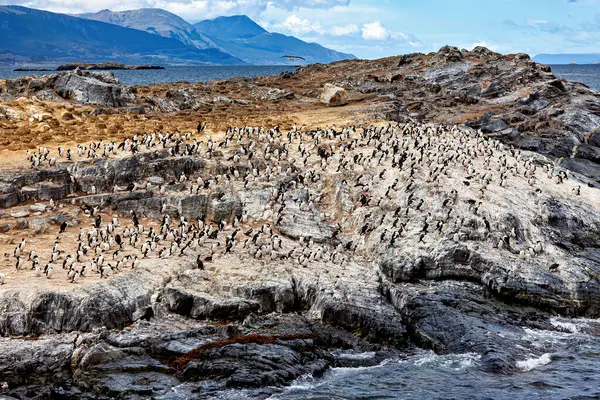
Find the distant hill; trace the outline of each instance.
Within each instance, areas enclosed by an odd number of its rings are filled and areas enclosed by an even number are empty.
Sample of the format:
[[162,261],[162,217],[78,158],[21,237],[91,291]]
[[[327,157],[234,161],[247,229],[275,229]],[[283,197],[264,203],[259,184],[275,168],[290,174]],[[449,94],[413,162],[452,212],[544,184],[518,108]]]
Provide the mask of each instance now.
[[591,64],[600,62],[600,54],[541,54],[534,57],[533,60],[540,63],[547,64],[570,64],[574,62],[578,64]]
[[[246,16],[233,16],[231,17],[220,17],[212,20],[202,21],[193,25],[197,30],[207,36],[222,49],[228,53],[247,62],[255,64],[281,64],[328,63],[348,59],[355,59],[355,55],[338,52],[324,47],[315,43],[308,43],[291,36],[268,32]],[[297,59],[293,61],[282,59],[283,55],[295,55],[305,58],[306,62]]]
[[178,40],[112,24],[18,6],[0,6],[0,53],[45,60],[94,62],[115,61],[130,63],[174,63],[223,64],[240,65],[244,62],[216,48],[199,49],[185,44]]
[[142,9],[118,12],[113,12],[109,10],[103,10],[97,13],[89,14],[78,14],[79,17],[108,23],[139,30],[178,40],[184,44],[196,47],[200,49],[215,48],[215,44],[211,42],[208,38],[201,34],[190,24],[178,16],[165,10],[159,9],[146,8]]

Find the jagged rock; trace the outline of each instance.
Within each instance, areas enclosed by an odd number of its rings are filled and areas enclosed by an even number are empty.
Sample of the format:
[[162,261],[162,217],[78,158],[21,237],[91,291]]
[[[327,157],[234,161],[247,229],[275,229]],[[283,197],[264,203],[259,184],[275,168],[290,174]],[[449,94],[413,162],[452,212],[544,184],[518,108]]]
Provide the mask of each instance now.
[[274,101],[284,99],[290,100],[295,98],[295,94],[291,91],[277,88],[272,88],[260,87],[252,85],[251,88],[252,92],[252,96],[257,99],[265,101]]
[[182,373],[183,379],[190,380],[199,379],[204,376],[225,376],[227,387],[246,388],[282,385],[300,376],[308,374],[318,376],[323,373],[332,362],[332,357],[316,347],[312,340],[304,340],[280,341],[274,344],[258,344],[254,343],[237,345],[229,345],[207,350],[201,354],[200,359],[189,362]]
[[7,93],[14,95],[33,94],[42,99],[54,99],[54,92],[63,99],[70,99],[83,104],[95,104],[107,107],[119,107],[125,104],[122,94],[122,89],[119,82],[112,73],[102,72],[77,71],[39,77],[23,77],[15,79],[8,79],[6,82]]
[[49,382],[57,385],[69,381],[71,355],[74,349],[74,342],[78,336],[77,332],[56,336],[41,337],[36,340],[0,338],[0,381],[5,381],[9,384],[9,388],[35,381],[40,382]]
[[345,89],[335,86],[331,84],[326,84],[321,94],[320,98],[321,102],[328,105],[333,107],[346,105],[348,102],[348,95]]
[[251,313],[258,311],[259,307],[258,303],[241,299],[221,300],[206,294],[193,293],[193,303],[190,312],[191,318],[204,319],[231,320],[237,320],[242,321]]
[[600,147],[582,144],[577,148],[576,157],[589,160],[597,164],[600,164]]
[[[25,294],[16,288],[3,291],[0,295],[0,335],[37,335],[48,332],[86,330],[103,326],[110,328],[121,327],[133,321],[133,316],[139,309],[150,305],[150,297],[156,288],[164,285],[169,272],[153,271],[138,269],[135,274],[117,276],[105,283],[79,287],[67,292],[43,290]],[[111,313],[106,313],[105,309],[110,309]]]
[[[513,308],[494,301],[485,300],[485,292],[480,287],[466,283],[449,282],[434,283],[429,289],[421,286],[389,288],[392,302],[402,309],[403,319],[410,327],[415,339],[423,346],[434,350],[439,353],[462,353],[467,348],[483,355],[482,360],[485,369],[490,372],[506,374],[517,371],[516,360],[525,353],[514,346],[513,338],[524,336],[523,329],[519,324],[520,318],[525,312]],[[403,291],[410,290],[410,294]],[[438,329],[443,325],[445,329]]]

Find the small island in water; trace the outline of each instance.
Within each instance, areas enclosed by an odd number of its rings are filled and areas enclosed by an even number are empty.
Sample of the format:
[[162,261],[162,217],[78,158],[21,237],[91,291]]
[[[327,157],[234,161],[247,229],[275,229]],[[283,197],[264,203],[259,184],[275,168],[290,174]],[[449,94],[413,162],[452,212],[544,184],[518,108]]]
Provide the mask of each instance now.
[[29,72],[36,71],[40,72],[59,71],[67,71],[74,70],[78,68],[81,70],[160,70],[165,68],[161,66],[144,65],[138,66],[134,66],[113,62],[94,64],[90,64],[78,62],[74,62],[59,66],[55,69],[39,68],[18,68],[13,71],[18,72]]

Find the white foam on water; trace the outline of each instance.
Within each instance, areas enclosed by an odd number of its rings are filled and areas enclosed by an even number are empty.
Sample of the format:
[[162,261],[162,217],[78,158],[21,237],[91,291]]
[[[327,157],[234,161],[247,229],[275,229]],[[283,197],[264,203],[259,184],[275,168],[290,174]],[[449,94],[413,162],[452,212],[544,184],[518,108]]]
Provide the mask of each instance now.
[[424,355],[413,362],[415,366],[437,366],[450,369],[457,371],[472,367],[481,359],[481,355],[474,353],[439,355],[431,351],[427,351]]
[[295,380],[288,386],[284,389],[289,390],[308,390],[317,387],[320,383],[316,381],[314,377],[310,374],[305,374],[307,375],[303,375]]
[[[327,379],[322,378],[318,379],[314,378],[311,374],[306,374],[296,379],[288,386],[283,389],[286,391],[302,391],[314,389],[326,383]],[[369,370],[375,369],[383,367],[391,362],[398,362],[401,360],[393,359],[387,359],[376,365],[364,367],[339,367],[331,368],[328,373],[336,376],[354,374]],[[353,354],[349,353],[353,356],[359,356],[365,359],[368,358],[369,353],[359,353]],[[274,394],[266,400],[276,400],[280,398],[280,394]],[[374,356],[374,353],[373,353],[370,357]]]
[[551,363],[551,353],[544,353],[540,357],[523,360],[516,363],[516,366],[523,371],[530,371],[534,369],[542,366]]
[[523,337],[524,340],[530,341],[532,345],[536,347],[541,348],[549,344],[558,344],[573,339],[573,333],[567,332],[555,331],[541,330],[537,329],[525,328],[524,330],[526,334]]
[[600,323],[598,320],[584,319],[583,318],[579,319],[552,318],[551,318],[550,323],[554,326],[568,331],[572,333],[578,333],[576,334],[582,333],[582,329],[589,328],[591,323]]
[[391,359],[387,359],[376,365],[363,367],[339,367],[331,368],[331,372],[335,374],[342,374],[353,373],[380,368],[392,362],[396,362],[399,360]]
[[337,355],[339,358],[349,360],[364,360],[374,358],[376,354],[375,352],[364,352],[362,353],[341,353]]

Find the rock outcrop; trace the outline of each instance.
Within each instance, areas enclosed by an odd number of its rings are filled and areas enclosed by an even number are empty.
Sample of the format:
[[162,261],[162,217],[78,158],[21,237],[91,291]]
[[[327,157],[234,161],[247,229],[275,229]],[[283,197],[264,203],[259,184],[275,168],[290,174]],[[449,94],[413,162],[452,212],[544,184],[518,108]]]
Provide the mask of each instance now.
[[86,104],[99,105],[105,107],[120,107],[126,104],[124,89],[112,73],[83,71],[78,70],[71,72],[67,72],[53,75],[34,77],[24,77],[6,80],[6,94],[10,96],[35,96],[44,101],[54,93],[63,99],[73,101],[80,104]]

